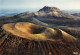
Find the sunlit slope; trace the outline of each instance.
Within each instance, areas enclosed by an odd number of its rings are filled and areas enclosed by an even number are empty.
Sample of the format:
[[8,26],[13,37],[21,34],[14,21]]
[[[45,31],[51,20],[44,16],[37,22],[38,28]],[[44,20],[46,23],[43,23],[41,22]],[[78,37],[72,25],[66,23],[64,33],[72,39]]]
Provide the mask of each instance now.
[[34,24],[27,22],[19,22],[17,23],[13,23],[5,24],[1,27],[6,31],[12,33],[12,34],[17,36],[20,37],[25,38],[30,40],[43,41],[50,40],[51,41],[55,41],[62,40],[68,42],[73,42],[77,40],[78,39],[73,36],[65,32],[60,29],[54,28],[53,29],[48,27],[45,27]]

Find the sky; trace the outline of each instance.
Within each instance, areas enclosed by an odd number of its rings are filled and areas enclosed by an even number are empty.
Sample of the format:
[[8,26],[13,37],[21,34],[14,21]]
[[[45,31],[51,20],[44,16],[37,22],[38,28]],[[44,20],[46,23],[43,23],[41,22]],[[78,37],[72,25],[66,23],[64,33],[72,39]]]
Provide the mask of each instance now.
[[45,6],[57,7],[64,10],[65,9],[69,9],[67,10],[72,9],[80,9],[80,0],[0,0],[0,9],[39,9]]

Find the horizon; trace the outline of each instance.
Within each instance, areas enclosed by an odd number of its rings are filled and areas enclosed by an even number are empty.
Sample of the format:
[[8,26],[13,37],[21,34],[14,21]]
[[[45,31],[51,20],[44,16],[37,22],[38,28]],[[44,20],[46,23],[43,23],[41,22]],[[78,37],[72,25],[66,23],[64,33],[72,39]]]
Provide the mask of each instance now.
[[58,0],[60,1],[54,0],[0,0],[0,9],[40,9],[45,6],[57,7],[58,8],[61,10],[79,10],[80,8],[79,4],[80,6],[80,0],[75,0],[77,1],[73,0],[66,0],[68,1],[64,0]]
[[[34,8],[28,9],[30,8],[26,9],[28,8],[19,8],[9,9],[11,8],[0,9],[0,13],[2,13],[2,11],[11,12],[16,13],[12,11],[16,11],[20,13],[25,12],[36,12],[43,8],[44,7],[41,8]],[[62,11],[63,11],[67,12],[65,11],[70,12],[72,12],[75,11],[73,12],[77,11],[77,14],[80,10],[80,9],[61,9],[63,10],[59,9]],[[58,7],[57,6],[57,8],[58,8]]]

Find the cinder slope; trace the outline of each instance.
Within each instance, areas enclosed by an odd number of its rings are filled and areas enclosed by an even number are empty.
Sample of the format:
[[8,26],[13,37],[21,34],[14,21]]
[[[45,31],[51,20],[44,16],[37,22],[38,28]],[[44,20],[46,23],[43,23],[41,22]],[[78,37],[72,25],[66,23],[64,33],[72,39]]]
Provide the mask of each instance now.
[[31,40],[35,40],[39,41],[43,40],[44,41],[48,40],[52,41],[63,40],[67,42],[71,42],[78,41],[76,40],[78,39],[73,36],[59,29],[54,28],[54,29],[47,27],[45,27],[37,25],[27,22],[17,22],[19,23],[14,23],[4,24],[2,28],[6,31],[12,33],[14,35],[24,38]]
[[80,44],[79,44],[80,42],[76,41],[79,40],[75,37],[61,30],[62,29],[55,28],[51,29],[53,28],[45,27],[41,26],[27,22],[20,22],[16,23],[11,23],[5,24],[1,27],[3,28],[0,28],[0,55],[74,55],[74,52],[80,53]]

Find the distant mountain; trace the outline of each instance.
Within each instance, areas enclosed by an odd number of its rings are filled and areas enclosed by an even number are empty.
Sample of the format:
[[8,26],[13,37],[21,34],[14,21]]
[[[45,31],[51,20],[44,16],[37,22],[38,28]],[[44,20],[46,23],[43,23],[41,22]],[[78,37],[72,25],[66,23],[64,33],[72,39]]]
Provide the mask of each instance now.
[[[35,23],[34,22],[37,24],[39,22],[36,20],[39,20],[41,24],[42,22],[53,26],[56,25],[65,26],[80,26],[79,24],[80,20],[79,18],[70,14],[65,13],[63,12],[58,8],[54,7],[44,6],[44,7],[39,10],[40,11],[34,12],[25,12],[15,15],[11,17],[8,17],[8,22],[15,22],[19,21],[17,22],[22,21],[22,22],[27,21]],[[5,23],[7,22],[6,18],[7,19],[6,17],[1,17],[2,19],[5,18]],[[4,23],[4,22],[0,21],[3,23]],[[31,19],[34,18],[33,20]],[[11,21],[9,21],[9,20],[10,20]],[[73,25],[73,24],[74,24],[75,25]]]
[[[62,12],[59,8],[54,7],[44,6],[44,7],[39,10],[40,11],[34,12],[25,12],[15,15],[16,17],[25,18],[29,17],[33,17],[43,22],[50,24],[60,25],[64,25],[65,27],[65,25],[70,26],[75,26],[71,24],[73,24],[78,25],[77,23],[79,23],[79,18],[70,14]],[[72,22],[73,23],[71,23],[71,22]]]
[[62,10],[62,12],[72,14],[76,13],[80,13],[80,10]]
[[57,12],[61,10],[60,9],[55,7],[44,6],[43,8],[38,11],[50,12],[57,11]]
[[17,14],[21,12],[15,9],[14,10],[12,9],[3,9],[1,10],[0,11],[0,16],[12,16]]
[[26,11],[36,11],[38,9],[0,9],[0,16],[13,16]]
[[[44,6],[43,8],[36,12],[25,12],[17,15],[20,16],[25,16],[26,14],[26,17],[30,17],[28,16],[35,17],[54,17],[52,16],[56,17],[60,17],[73,18],[74,20],[75,16],[73,16],[69,14],[64,13],[58,8],[54,7]],[[77,19],[78,18],[76,18],[76,19]]]
[[76,13],[72,14],[72,15],[80,17],[80,13]]

